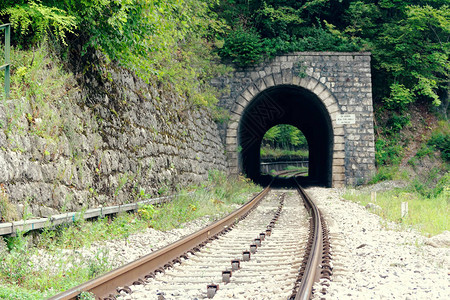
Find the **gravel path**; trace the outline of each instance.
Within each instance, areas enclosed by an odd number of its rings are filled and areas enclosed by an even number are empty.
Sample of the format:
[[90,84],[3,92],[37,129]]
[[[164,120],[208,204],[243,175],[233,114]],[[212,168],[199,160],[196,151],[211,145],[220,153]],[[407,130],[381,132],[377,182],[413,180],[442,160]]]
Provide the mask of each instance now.
[[317,203],[328,223],[333,254],[333,272],[332,281],[326,295],[316,295],[315,299],[323,298],[328,299],[450,299],[450,248],[428,246],[431,240],[412,230],[406,231],[395,224],[385,222],[378,216],[369,212],[363,207],[355,203],[344,200],[340,197],[338,189],[311,188],[307,191]]

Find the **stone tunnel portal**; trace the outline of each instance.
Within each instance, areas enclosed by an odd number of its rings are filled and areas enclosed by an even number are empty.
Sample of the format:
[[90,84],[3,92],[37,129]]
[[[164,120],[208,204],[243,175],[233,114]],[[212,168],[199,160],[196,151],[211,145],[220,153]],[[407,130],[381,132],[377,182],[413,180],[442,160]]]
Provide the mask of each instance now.
[[260,148],[264,134],[272,127],[279,124],[288,124],[296,127],[304,133],[309,146],[309,168],[307,180],[310,183],[330,187],[332,183],[333,130],[331,120],[327,110],[321,100],[312,92],[302,87],[291,85],[279,85],[267,89],[255,96],[242,113],[238,129],[238,159],[240,171],[256,182],[266,183],[267,179],[260,172]]

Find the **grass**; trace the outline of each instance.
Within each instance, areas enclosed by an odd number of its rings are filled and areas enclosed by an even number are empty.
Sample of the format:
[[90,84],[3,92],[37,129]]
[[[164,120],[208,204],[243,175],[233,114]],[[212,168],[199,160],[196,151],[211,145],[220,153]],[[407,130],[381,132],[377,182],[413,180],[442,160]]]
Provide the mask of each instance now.
[[8,135],[26,132],[58,142],[58,138],[67,122],[62,116],[65,115],[67,108],[64,102],[68,101],[68,92],[72,91],[76,85],[75,79],[69,74],[63,71],[61,67],[57,64],[44,43],[43,45],[35,49],[26,51],[14,48],[11,52],[11,59],[14,66],[11,72],[11,101],[5,101],[2,103],[5,108],[8,120],[8,124],[4,124],[4,130]]
[[[371,202],[381,207],[381,210],[374,210],[373,212],[379,215],[383,218],[387,220],[413,227],[426,236],[432,236],[441,233],[446,230],[450,230],[450,224],[448,216],[450,215],[450,187],[448,186],[437,196],[432,198],[428,198],[409,188],[397,189],[376,193],[376,201],[371,200],[371,192],[360,192],[353,190],[348,191],[342,196],[346,199],[359,203],[364,206]],[[401,216],[401,202],[408,202],[408,215],[403,218]]]
[[[175,198],[172,202],[159,206],[144,205],[134,214],[121,214],[112,219],[104,218],[91,223],[81,218],[70,226],[63,226],[54,230],[46,229],[39,236],[35,237],[36,245],[31,247],[31,235],[20,234],[16,237],[10,237],[5,239],[7,251],[0,250],[0,299],[44,299],[82,283],[112,269],[113,262],[108,261],[108,253],[101,251],[94,253],[88,258],[84,257],[78,249],[85,247],[89,247],[92,243],[107,240],[126,240],[132,234],[150,227],[160,230],[167,230],[180,227],[186,222],[204,216],[210,216],[216,218],[233,210],[236,204],[242,204],[246,202],[250,193],[258,192],[262,189],[243,177],[229,178],[222,172],[211,172],[208,181],[199,186],[191,187],[179,192],[180,196]],[[52,263],[40,266],[33,263],[33,255],[41,257],[44,249]]]
[[241,177],[231,181],[223,173],[217,172],[211,172],[209,181],[210,185],[204,185],[197,187],[193,190],[194,194],[183,193],[174,199],[169,203],[161,207],[157,207],[150,205],[146,205],[140,208],[139,211],[141,218],[147,221],[149,226],[159,230],[168,230],[179,227],[181,224],[203,216],[217,217],[226,213],[231,212],[234,208],[233,204],[243,205],[248,199],[248,193],[260,191],[260,188],[250,183],[248,179]]

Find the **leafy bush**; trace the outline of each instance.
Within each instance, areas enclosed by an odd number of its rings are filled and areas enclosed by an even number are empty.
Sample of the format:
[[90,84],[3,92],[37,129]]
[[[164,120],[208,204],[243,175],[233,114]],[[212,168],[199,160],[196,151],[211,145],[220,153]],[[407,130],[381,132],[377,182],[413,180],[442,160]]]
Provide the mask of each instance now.
[[374,184],[381,181],[389,180],[393,180],[398,172],[398,167],[394,167],[380,166],[377,171],[377,172],[368,183],[370,184]]
[[71,57],[71,64],[80,72],[99,72],[104,78],[108,78],[104,68],[99,66],[99,62],[91,60],[95,54],[105,59],[106,63],[114,62],[130,70],[145,81],[163,84],[165,88],[191,100],[194,104],[213,107],[216,101],[217,91],[209,83],[210,79],[226,72],[228,68],[217,63],[217,55],[212,52],[213,45],[211,35],[221,30],[222,24],[209,9],[210,4],[201,0],[177,0],[161,1],[129,0],[125,1],[117,0],[56,1],[44,0],[38,2],[22,0],[18,6],[12,1],[0,4],[0,9],[6,22],[11,21],[14,28],[20,30],[19,40],[15,40],[17,46],[27,48],[34,47],[47,37],[54,37],[63,44],[53,43],[54,48],[65,57]]
[[219,53],[223,58],[228,59],[232,62],[241,67],[245,67],[251,65],[258,64],[263,58],[262,47],[262,43],[261,38],[258,32],[254,29],[246,29],[241,25],[234,30],[229,33],[225,38],[223,47],[219,49]]
[[32,46],[48,36],[51,36],[65,44],[66,44],[66,33],[73,33],[76,27],[76,20],[75,16],[68,15],[64,10],[54,7],[49,7],[39,2],[31,1],[27,4],[17,4],[14,6],[7,7],[0,11],[0,15],[8,15],[13,28],[20,30],[19,40],[24,44],[31,43]]
[[27,253],[28,248],[27,244],[28,242],[27,240],[20,231],[16,237],[10,237],[6,238],[7,245],[10,252],[0,251],[0,278],[4,278],[10,283],[19,285],[28,280],[32,276],[31,272],[32,266],[31,261]]
[[391,164],[392,165],[397,165],[401,162],[403,155],[403,146],[395,139],[388,140],[384,138],[377,138],[375,145],[376,151],[375,156],[377,165],[379,166]]
[[391,117],[390,117],[386,123],[385,133],[389,134],[393,134],[397,133],[406,126],[411,124],[410,119],[408,115],[404,115],[398,114],[394,112]]
[[438,124],[440,124],[439,128],[433,131],[430,139],[427,144],[430,146],[434,147],[434,149],[439,150],[441,153],[442,159],[443,159],[448,162],[450,161],[450,125],[448,125],[448,123],[441,122]]
[[395,83],[390,86],[391,92],[389,96],[384,99],[385,105],[388,109],[396,110],[400,111],[404,111],[410,103],[412,103],[414,99],[414,95],[412,93],[410,89],[406,88],[403,84]]
[[412,183],[412,189],[416,192],[422,196],[426,198],[435,198],[439,196],[444,193],[447,195],[449,194],[450,178],[450,173],[448,172],[442,176],[440,175],[440,171],[438,168],[434,168],[429,170],[425,175],[416,177]]

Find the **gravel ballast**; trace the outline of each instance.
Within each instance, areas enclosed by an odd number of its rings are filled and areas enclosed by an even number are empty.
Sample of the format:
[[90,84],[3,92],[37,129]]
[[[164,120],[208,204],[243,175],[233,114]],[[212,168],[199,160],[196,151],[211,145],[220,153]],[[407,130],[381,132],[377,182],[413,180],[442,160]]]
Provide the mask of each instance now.
[[[326,219],[330,232],[333,260],[333,274],[326,295],[316,294],[314,299],[450,299],[450,249],[444,235],[444,239],[428,238],[409,228],[405,228],[385,221],[359,204],[344,200],[340,196],[343,190],[319,188],[306,189],[318,205]],[[130,235],[126,240],[106,241],[92,245],[91,247],[77,250],[65,250],[69,252],[78,251],[80,260],[95,256],[104,249],[109,261],[116,267],[128,263],[200,229],[212,221],[206,217],[186,224],[180,229],[176,229],[166,232],[161,232],[150,228],[142,233]],[[43,250],[35,258],[39,266],[52,265],[58,269],[54,259]]]
[[338,189],[310,188],[307,191],[317,203],[328,223],[333,256],[333,273],[332,280],[325,295],[317,294],[314,299],[450,299],[449,275],[450,269],[450,248],[430,246],[430,240],[411,229],[402,228],[396,224],[390,223],[371,213],[361,205],[341,199]]

